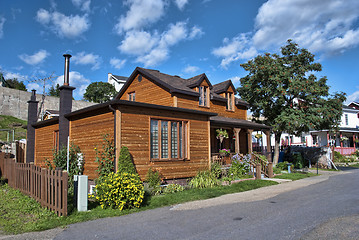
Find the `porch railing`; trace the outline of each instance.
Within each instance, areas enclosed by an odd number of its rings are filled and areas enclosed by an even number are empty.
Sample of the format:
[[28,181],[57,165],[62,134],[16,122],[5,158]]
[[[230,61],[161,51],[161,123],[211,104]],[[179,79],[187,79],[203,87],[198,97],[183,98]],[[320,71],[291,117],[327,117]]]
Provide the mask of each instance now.
[[335,149],[333,149],[343,155],[350,155],[354,153],[355,153],[356,149],[353,147],[335,147]]

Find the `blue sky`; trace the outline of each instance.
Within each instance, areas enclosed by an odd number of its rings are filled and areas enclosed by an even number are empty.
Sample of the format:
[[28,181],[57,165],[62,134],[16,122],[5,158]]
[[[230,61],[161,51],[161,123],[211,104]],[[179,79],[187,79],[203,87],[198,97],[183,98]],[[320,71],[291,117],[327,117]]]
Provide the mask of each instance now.
[[341,91],[347,93],[348,102],[359,101],[359,0],[271,0],[267,1],[253,0],[132,0],[122,1],[92,0],[33,0],[29,1],[17,0],[0,0],[0,69],[7,78],[15,77],[25,82],[29,90],[35,88],[42,94],[42,83],[32,81],[54,75],[53,82],[47,81],[47,87],[63,82],[64,52],[72,55],[70,67],[70,84],[76,87],[74,94],[75,99],[80,99],[89,83],[97,81],[107,81],[107,73],[125,76],[129,76],[137,66],[156,69],[162,72],[188,78],[205,72],[212,84],[229,79],[233,80],[235,87],[239,86],[239,79],[247,74],[239,65],[264,52],[279,53],[279,48],[290,38],[316,55],[316,60],[322,64],[323,70],[318,76],[327,76],[330,92]]

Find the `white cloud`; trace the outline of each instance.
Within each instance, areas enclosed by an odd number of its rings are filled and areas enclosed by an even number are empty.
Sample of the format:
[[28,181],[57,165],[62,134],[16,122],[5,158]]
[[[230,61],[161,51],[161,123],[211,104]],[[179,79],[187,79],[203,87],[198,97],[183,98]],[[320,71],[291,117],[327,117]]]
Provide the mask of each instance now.
[[39,64],[45,60],[50,54],[45,50],[42,49],[32,55],[23,54],[19,55],[19,58],[26,63],[30,65],[35,65]]
[[92,65],[92,70],[96,70],[99,69],[102,59],[99,55],[95,55],[92,53],[91,53],[82,52],[78,53],[72,57],[72,60],[74,64],[83,65]]
[[222,58],[221,66],[226,67],[232,62],[241,59],[247,60],[251,58],[259,52],[266,51],[278,51],[279,46],[283,46],[288,39],[292,39],[302,47],[309,49],[310,52],[326,55],[338,54],[359,45],[359,28],[356,26],[359,19],[359,1],[355,0],[340,1],[340,0],[327,1],[323,0],[316,1],[308,0],[269,0],[261,6],[256,17],[253,32],[239,34],[231,40],[227,39],[224,40],[223,46],[216,48],[211,52],[216,56]]
[[231,78],[231,80],[233,84],[240,83],[240,77],[239,76],[235,76]]
[[139,55],[147,53],[153,48],[155,44],[157,44],[159,40],[157,35],[155,33],[153,37],[150,33],[143,31],[129,31],[131,32],[127,32],[119,47],[117,48],[123,53],[133,55]]
[[23,75],[19,73],[7,72],[5,73],[4,74],[4,78],[7,79],[13,79],[15,78],[19,80],[19,81],[23,81],[28,79],[28,76]]
[[90,12],[90,8],[91,0],[72,0],[72,2],[75,6],[79,8],[83,11],[88,12]]
[[43,90],[43,88],[44,87],[40,86],[40,84],[33,82],[32,83],[28,83],[26,87],[28,90],[32,90],[35,89],[38,94],[42,94]]
[[127,32],[124,38],[118,48],[121,52],[127,54],[137,56],[136,61],[143,63],[145,67],[152,66],[156,65],[164,61],[169,57],[170,49],[173,46],[184,40],[192,40],[194,36],[198,37],[203,33],[197,26],[189,30],[186,22],[178,22],[175,24],[170,24],[167,30],[160,34],[156,31],[152,34],[148,32],[144,31],[131,31]]
[[37,12],[36,19],[37,21],[47,27],[61,38],[64,37],[72,39],[80,36],[90,28],[90,22],[87,14],[81,16],[77,15],[73,16],[74,15],[67,16],[61,13],[56,11],[50,12],[44,9],[39,9]]
[[111,66],[112,66],[117,69],[121,69],[124,65],[126,63],[126,59],[120,60],[122,59],[115,58],[111,58],[110,61]]
[[5,18],[1,16],[0,19],[0,38],[4,37],[3,36],[3,27],[6,20]]
[[189,39],[191,39],[200,38],[204,33],[200,27],[196,26],[194,26],[194,28],[193,26],[189,35]]
[[185,5],[188,3],[188,0],[174,0],[175,2],[175,3],[180,10],[183,10]]
[[145,26],[157,22],[164,14],[165,6],[167,5],[165,0],[127,0],[124,4],[129,5],[129,9],[125,16],[122,15],[115,26],[115,31],[119,34],[131,30],[139,30]]
[[349,104],[354,101],[357,102],[359,102],[359,91],[357,91],[347,97],[346,104]]
[[198,71],[199,71],[199,67],[195,66],[190,66],[189,64],[184,70],[183,68],[183,72],[187,73],[189,74],[194,73]]
[[[81,73],[74,71],[70,71],[69,74],[69,82],[70,86],[76,87],[76,88],[73,93],[75,99],[82,99],[87,87],[91,82],[90,80],[84,77]],[[63,85],[64,77],[64,75],[58,77],[55,84],[58,83],[60,86]]]
[[239,36],[235,37],[230,40],[226,37],[223,41],[223,46],[215,49],[211,52],[216,56],[222,58],[221,65],[223,68],[227,68],[227,67],[231,62],[236,61],[239,59],[248,59],[253,57],[257,55],[257,51],[254,47],[250,45],[249,39],[246,34],[240,34]]

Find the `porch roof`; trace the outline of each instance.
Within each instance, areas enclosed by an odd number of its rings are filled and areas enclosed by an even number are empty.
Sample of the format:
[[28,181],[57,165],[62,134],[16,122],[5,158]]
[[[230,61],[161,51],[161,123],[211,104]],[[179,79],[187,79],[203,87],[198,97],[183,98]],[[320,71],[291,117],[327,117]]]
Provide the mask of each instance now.
[[[359,133],[359,128],[352,128],[340,127],[338,131],[339,132],[348,132]],[[332,132],[332,130],[327,130],[328,129],[324,130],[315,130],[309,132],[311,133],[329,132],[328,131]]]
[[249,121],[241,119],[230,118],[218,116],[211,116],[210,119],[211,124],[229,127],[244,128],[256,130],[271,130],[271,127],[263,124],[256,123]]

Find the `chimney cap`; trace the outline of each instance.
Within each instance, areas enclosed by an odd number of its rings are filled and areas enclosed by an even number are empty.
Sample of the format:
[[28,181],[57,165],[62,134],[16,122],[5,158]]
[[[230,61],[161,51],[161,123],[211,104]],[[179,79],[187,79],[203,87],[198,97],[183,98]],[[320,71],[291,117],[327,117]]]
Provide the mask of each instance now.
[[73,56],[69,54],[63,54],[64,57],[67,58],[65,57],[71,58]]

